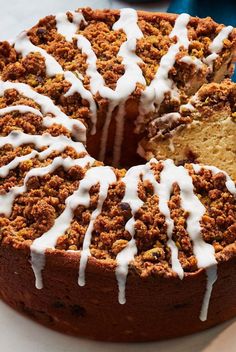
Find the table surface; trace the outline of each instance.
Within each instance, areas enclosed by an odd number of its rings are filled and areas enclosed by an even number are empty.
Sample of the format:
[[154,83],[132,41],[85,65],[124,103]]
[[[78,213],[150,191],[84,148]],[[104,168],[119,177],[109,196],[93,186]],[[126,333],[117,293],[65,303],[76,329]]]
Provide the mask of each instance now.
[[[1,351],[8,352],[75,352],[124,352],[158,352],[217,352],[222,351],[235,352],[236,338],[236,319],[204,332],[186,337],[173,340],[154,343],[132,344],[114,344],[89,341],[64,335],[50,330],[22,316],[0,301],[0,329]],[[14,38],[21,30],[29,28],[36,23],[38,19],[46,15],[68,10],[73,10],[79,7],[88,6],[95,8],[113,8],[132,7],[150,10],[166,11],[170,1],[158,0],[151,2],[144,1],[145,6],[138,2],[131,1],[95,0],[42,0],[38,1],[22,0],[0,0],[1,11],[0,14],[0,40]]]
[[132,7],[150,10],[166,11],[169,1],[167,0],[162,0],[150,1],[144,0],[142,4],[138,2],[131,1],[107,0],[68,0],[70,1],[62,0],[41,0],[37,1],[33,0],[0,0],[1,11],[0,12],[0,40],[8,38],[9,39],[14,38],[19,32],[32,26],[37,22],[37,20],[49,14],[54,14],[58,12],[62,12],[68,10],[73,10],[84,6],[96,8],[113,8]]

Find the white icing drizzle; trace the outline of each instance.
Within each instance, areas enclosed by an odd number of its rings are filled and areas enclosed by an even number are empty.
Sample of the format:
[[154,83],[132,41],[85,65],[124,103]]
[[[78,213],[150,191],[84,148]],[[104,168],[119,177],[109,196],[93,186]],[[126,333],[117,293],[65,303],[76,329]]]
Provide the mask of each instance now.
[[29,143],[35,144],[39,147],[48,146],[50,147],[45,150],[40,152],[33,150],[29,154],[14,158],[11,162],[4,166],[0,167],[0,177],[5,177],[9,174],[10,170],[14,169],[22,162],[37,157],[41,160],[45,159],[54,151],[61,152],[67,148],[67,147],[71,146],[78,152],[76,153],[87,152],[82,144],[78,142],[74,142],[70,139],[64,136],[54,137],[48,134],[42,135],[29,135],[19,131],[12,131],[8,136],[4,137],[0,137],[0,147],[10,143],[13,147],[17,147],[21,145]]
[[125,68],[125,72],[121,78],[117,82],[115,90],[113,90],[106,86],[103,78],[99,73],[96,66],[97,58],[91,46],[91,44],[86,38],[81,35],[77,35],[77,45],[87,57],[86,61],[88,66],[86,74],[90,77],[90,86],[93,94],[99,93],[103,98],[107,98],[109,101],[109,105],[102,133],[99,157],[100,160],[104,160],[105,156],[109,128],[113,112],[118,105],[119,107],[116,117],[116,121],[117,127],[114,145],[114,155],[113,162],[117,165],[120,159],[121,147],[123,139],[124,124],[125,108],[125,104],[128,98],[135,89],[138,82],[146,86],[146,82],[143,76],[142,71],[138,64],[143,61],[135,54],[137,40],[143,37],[143,34],[137,24],[138,17],[136,11],[132,9],[122,9],[120,12],[120,18],[113,26],[113,30],[123,29],[128,39],[121,45],[118,55],[122,57],[122,63]]
[[[155,119],[151,122],[151,125],[156,126],[154,125],[162,127],[162,123],[163,124],[165,125],[164,130],[167,126],[169,127],[171,126],[173,122],[178,121],[181,117],[180,113],[176,112],[171,112],[173,113],[168,113],[161,116]],[[155,134],[154,138],[162,134],[163,130],[164,129],[160,128],[156,135]]]
[[213,286],[214,284],[217,280],[217,265],[213,265],[213,266],[206,268],[207,281],[207,285],[206,290],[204,296],[202,305],[199,318],[203,322],[207,320],[209,305],[211,297]]
[[40,111],[36,109],[26,105],[13,105],[15,106],[10,106],[3,108],[0,109],[0,116],[3,116],[9,113],[16,112],[18,112],[22,114],[31,113],[32,113],[41,117],[43,117],[43,116]]
[[211,53],[215,53],[218,54],[223,48],[224,44],[224,40],[228,38],[229,34],[232,32],[233,28],[232,26],[226,26],[228,27],[223,27],[216,37],[214,39],[210,45],[209,46],[209,51],[210,49]]
[[[84,125],[81,121],[75,119],[71,119],[58,108],[49,97],[43,95],[38,93],[32,89],[29,85],[22,83],[15,83],[8,81],[0,81],[0,96],[3,96],[5,91],[9,89],[14,89],[18,91],[23,96],[33,100],[41,107],[42,114],[38,111],[37,115],[41,116],[47,114],[52,114],[56,117],[47,116],[43,117],[43,125],[48,127],[54,124],[59,124],[63,126],[67,129],[72,132],[73,136],[78,140],[82,142],[86,142],[86,129]],[[19,104],[15,109],[22,113],[29,111],[27,112],[32,112],[32,108],[24,106],[20,108]],[[12,106],[8,112],[15,110]]]
[[194,65],[198,71],[199,70],[202,69],[203,65],[204,65],[203,62],[199,59],[195,57],[187,56],[187,55],[183,57],[178,61],[185,63],[189,65]]
[[121,151],[123,139],[125,124],[125,118],[124,120],[125,112],[125,101],[121,103],[120,103],[118,111],[115,117],[116,123],[116,131],[114,143],[113,152],[113,159],[112,164],[115,166],[119,165],[119,163],[121,156]]
[[[191,112],[195,110],[195,108],[190,101],[189,103],[181,105],[180,108],[180,113],[187,111],[190,111]],[[192,100],[191,100],[192,102],[194,101]]]
[[4,214],[4,215],[9,217],[11,213],[13,204],[16,197],[26,192],[27,190],[27,183],[31,177],[36,176],[41,177],[47,174],[54,172],[58,167],[62,167],[66,170],[73,166],[82,166],[84,167],[95,160],[90,157],[86,155],[84,158],[78,159],[71,159],[70,157],[64,158],[60,157],[56,157],[52,162],[52,163],[44,167],[40,167],[32,169],[27,173],[24,179],[22,186],[14,186],[5,194],[0,195],[0,214]]
[[130,240],[125,248],[119,252],[116,258],[117,263],[116,272],[116,276],[118,284],[119,292],[118,300],[121,305],[126,303],[125,291],[127,275],[128,275],[128,268],[129,264],[137,253],[137,248],[136,243],[134,238],[135,232],[135,215],[138,209],[142,207],[143,201],[139,198],[138,193],[138,185],[140,181],[140,176],[145,173],[147,169],[146,165],[132,167],[128,170],[125,176],[122,180],[125,185],[125,194],[122,200],[123,203],[128,203],[131,209],[132,216],[126,224],[124,229],[129,232],[131,236],[131,240]]
[[[92,61],[90,68],[92,70],[87,73],[90,74],[92,79],[91,87],[94,92],[99,92],[103,98],[107,98],[111,100],[116,100],[116,107],[119,103],[119,102],[125,99],[126,100],[131,93],[135,90],[137,81],[145,85],[145,81],[138,63],[141,63],[142,61],[135,53],[137,39],[144,37],[140,29],[137,24],[137,12],[132,9],[122,9],[120,13],[120,18],[113,26],[113,30],[123,29],[128,39],[121,45],[118,55],[123,58],[122,63],[125,67],[125,72],[123,76],[117,81],[117,85],[114,91],[108,87],[104,86],[104,82],[102,77],[97,80],[97,71],[94,71],[94,67],[92,65]],[[94,57],[92,52],[88,53],[86,52],[89,58],[94,59],[93,64],[97,62],[94,61],[97,60],[96,56]]]
[[[177,183],[180,188],[181,205],[184,210],[188,213],[187,224],[187,231],[190,237],[193,242],[193,250],[197,260],[199,269],[210,266],[216,263],[214,252],[214,247],[204,242],[201,236],[201,229],[200,222],[205,212],[205,208],[198,198],[195,194],[191,176],[189,174],[187,170],[182,166],[176,166],[173,161],[169,159],[163,162],[164,167],[161,173],[160,178],[160,184],[163,185],[163,196],[165,204],[167,203],[171,195],[173,184]],[[172,231],[173,226],[171,224],[171,229]],[[160,199],[162,197],[159,195]]]
[[175,65],[176,57],[181,47],[188,49],[189,43],[187,27],[190,17],[188,14],[181,14],[176,20],[174,27],[170,35],[170,39],[176,36],[177,40],[177,43],[171,45],[167,52],[161,59],[159,67],[152,81],[148,87],[143,91],[141,99],[140,110],[140,115],[138,119],[138,123],[142,122],[144,115],[148,114],[151,111],[158,111],[161,104],[164,99],[166,93],[170,92],[171,93],[176,92],[176,88],[173,81],[168,77],[169,71]]
[[116,91],[118,96],[118,104],[122,103],[120,108],[116,117],[116,124],[117,126],[115,138],[114,156],[113,160],[115,165],[117,165],[120,159],[121,147],[123,139],[124,124],[125,108],[125,103],[128,98],[135,90],[137,83],[146,84],[142,71],[138,64],[143,61],[135,54],[136,48],[136,44],[137,40],[143,37],[143,34],[139,27],[137,23],[138,19],[137,12],[131,9],[122,9],[120,12],[120,17],[118,21],[113,25],[113,30],[117,30],[121,29],[125,32],[127,39],[121,46],[117,56],[122,56],[122,63],[125,68],[125,72],[123,76],[117,81]]
[[[201,321],[206,321],[207,319],[207,314],[210,300],[211,294],[213,287],[214,284],[217,279],[217,269],[216,265],[213,265],[206,268],[207,282],[207,288],[205,293],[203,302],[201,310],[200,317],[199,317]],[[215,175],[219,173],[223,173],[226,177],[226,181],[225,185],[228,190],[232,195],[236,196],[236,187],[234,182],[227,173],[221,170],[214,166],[210,166],[206,165],[202,166],[198,164],[192,164],[192,166],[195,172],[198,173],[200,172],[202,168],[206,169],[211,171],[213,175]]]
[[195,195],[193,186],[192,179],[189,175],[187,170],[182,166],[176,167],[172,161],[169,160],[164,163],[169,166],[169,177],[173,177],[172,175],[174,174],[173,183],[177,182],[180,188],[181,205],[184,210],[188,213],[187,224],[186,229],[193,243],[193,251],[196,257],[198,266],[199,268],[203,268],[208,267],[217,263],[215,258],[215,254],[214,247],[207,243],[205,243],[201,236],[201,227],[200,222],[205,212],[205,208],[196,195]]
[[16,131],[12,131],[9,135],[5,136],[4,137],[0,136],[0,148],[7,144],[10,144],[15,148],[25,144],[33,144],[38,148],[43,148],[41,147],[56,145],[63,148],[68,146],[73,147],[76,151],[78,153],[86,152],[86,150],[83,144],[79,142],[75,142],[71,139],[63,135],[57,136],[53,136],[47,133],[46,133],[42,135],[30,135],[18,130],[14,130]]
[[6,178],[10,171],[10,170],[15,169],[20,163],[31,159],[36,157],[37,156],[42,157],[42,153],[38,153],[37,151],[33,150],[31,153],[24,155],[20,157],[16,157],[10,162],[8,164],[1,167],[0,168],[0,177],[4,178],[5,176]]
[[[49,248],[55,248],[58,238],[66,232],[70,226],[70,224],[73,219],[75,209],[80,205],[83,205],[89,208],[90,200],[90,196],[89,192],[92,186],[100,182],[99,198],[96,210],[92,213],[89,224],[84,239],[83,249],[81,253],[80,270],[79,283],[82,287],[85,283],[84,278],[84,271],[86,266],[87,260],[90,255],[89,246],[94,222],[102,209],[103,203],[107,196],[107,192],[110,184],[116,181],[116,177],[111,168],[105,166],[103,167],[95,167],[88,170],[83,180],[80,182],[79,187],[72,195],[67,198],[65,203],[66,207],[60,216],[56,219],[52,228],[40,237],[35,240],[31,246],[31,263],[35,276],[36,282],[36,286],[39,290],[43,288],[42,275],[42,271],[45,265],[45,251]],[[78,164],[82,166],[84,163],[83,159],[77,159]],[[86,162],[89,160],[86,157]]]
[[65,71],[64,73],[64,77],[70,84],[71,82],[71,86],[70,89],[63,95],[66,97],[72,96],[73,94],[78,93],[80,94],[82,98],[88,101],[90,105],[91,117],[92,127],[91,131],[91,135],[94,135],[96,132],[97,115],[97,111],[96,104],[92,95],[91,92],[85,89],[82,82],[79,78],[77,78],[75,74],[69,71]]
[[90,88],[91,92],[95,95],[98,91],[101,95],[101,96],[105,96],[110,93],[109,99],[113,99],[114,98],[112,94],[113,94],[113,90],[108,87],[105,86],[105,83],[103,77],[98,71],[96,66],[97,58],[96,54],[93,50],[90,42],[87,38],[82,35],[76,35],[77,43],[77,47],[83,51],[81,52],[87,56],[86,60],[87,66],[86,74],[90,77]]
[[109,187],[112,183],[116,182],[116,177],[113,171],[110,167],[97,167],[95,170],[95,168],[88,170],[85,179],[81,182],[78,194],[77,193],[76,205],[84,205],[88,207],[90,202],[90,198],[89,191],[93,185],[100,183],[99,197],[98,201],[97,208],[92,212],[89,225],[87,229],[84,237],[83,246],[81,253],[78,283],[81,287],[85,285],[85,271],[88,259],[91,254],[89,249],[91,242],[92,233],[94,228],[94,223],[99,215],[101,213],[104,201],[106,200]]
[[209,51],[212,53],[204,59],[204,62],[208,64],[211,68],[212,70],[214,60],[219,56],[219,52],[223,49],[224,44],[224,40],[228,38],[229,34],[232,32],[233,28],[232,26],[226,26],[228,27],[223,27],[216,37],[214,39],[209,46]]
[[234,182],[226,172],[221,170],[218,168],[214,166],[204,165],[202,166],[198,164],[192,164],[192,166],[195,172],[198,173],[202,170],[200,169],[206,169],[211,171],[213,175],[215,175],[219,173],[223,173],[225,175],[226,179],[226,184],[225,182],[226,187],[231,194],[235,196],[236,196],[236,187]]
[[191,177],[186,169],[182,166],[176,167],[172,160],[167,160],[163,162],[163,169],[160,175],[160,182],[158,183],[152,173],[151,168],[152,163],[156,163],[156,159],[152,159],[149,164],[144,165],[131,168],[123,179],[126,186],[126,190],[123,202],[127,202],[131,206],[132,217],[126,224],[125,229],[130,233],[132,237],[128,244],[117,256],[117,263],[116,274],[119,290],[119,301],[122,305],[126,302],[125,293],[126,281],[128,273],[128,268],[129,264],[137,253],[137,247],[134,239],[135,229],[135,213],[144,203],[138,198],[138,184],[142,175],[143,180],[147,180],[151,182],[154,188],[154,193],[158,195],[159,199],[159,207],[160,211],[165,217],[167,228],[167,233],[169,238],[168,245],[171,250],[171,258],[172,268],[182,280],[184,273],[178,258],[178,249],[172,239],[174,227],[174,223],[171,217],[168,205],[172,191],[173,186],[176,182],[180,187],[181,207],[188,213],[187,224],[187,231],[193,243],[193,251],[196,257],[199,268],[206,268],[207,278],[207,289],[203,301],[200,317],[201,320],[206,319],[212,288],[217,276],[217,262],[215,258],[215,254],[214,247],[203,240],[201,234],[201,227],[200,222],[205,212],[205,208],[194,192],[194,188]]
[[[184,275],[184,272],[179,261],[178,256],[178,249],[175,243],[172,239],[174,228],[174,221],[172,220],[168,203],[170,199],[171,192],[174,181],[169,174],[170,170],[173,177],[176,177],[171,168],[174,165],[169,161],[164,162],[164,167],[160,175],[160,182],[157,182],[151,170],[151,166],[152,162],[156,162],[156,160],[154,159],[150,161],[150,170],[149,174],[147,178],[152,184],[154,188],[154,194],[158,195],[159,199],[159,208],[161,213],[165,216],[165,220],[167,227],[167,234],[169,239],[167,243],[171,251],[171,258],[172,270],[177,273],[180,279],[183,279]],[[144,176],[144,180],[146,179]]]
[[[76,77],[74,73],[70,71],[64,71],[62,67],[53,56],[47,53],[46,50],[34,45],[30,40],[28,36],[26,31],[23,31],[16,39],[14,44],[15,50],[19,53],[24,57],[32,53],[38,52],[45,60],[46,72],[49,77],[53,77],[58,74],[62,74],[67,81],[71,83],[71,87],[65,95],[67,97],[77,92],[81,97],[89,102],[91,115],[91,120],[93,124],[93,128],[91,132],[93,135],[96,131],[96,125],[97,117],[96,115],[97,111],[95,102],[93,97],[90,91],[86,89],[80,79]],[[61,29],[62,27],[62,16],[59,15],[60,19]],[[77,15],[76,17],[75,15],[76,23],[78,23]],[[71,25],[69,21],[67,22]],[[82,126],[83,124],[80,122]]]
[[73,21],[71,23],[68,19],[68,17],[66,13],[59,13],[55,16],[56,22],[57,31],[65,37],[67,41],[71,42],[75,34],[80,26],[80,25],[82,21],[85,25],[87,24],[85,19],[82,13],[80,12],[72,12],[73,11],[70,12],[73,17]]
[[208,64],[211,70],[213,69],[213,63],[216,59],[218,56],[218,54],[214,53],[213,53],[209,55],[204,59],[202,60],[207,64]]
[[[59,32],[71,40],[73,37],[77,39],[77,45],[87,57],[86,62],[88,66],[86,73],[90,78],[90,89],[93,94],[99,93],[104,98],[109,99],[109,105],[103,129],[101,140],[101,145],[99,159],[104,161],[105,155],[109,128],[113,113],[116,107],[119,107],[116,117],[117,128],[114,145],[114,164],[118,164],[120,157],[121,146],[123,138],[125,109],[125,102],[135,89],[137,82],[139,82],[145,85],[146,83],[141,70],[138,64],[142,61],[135,53],[137,39],[143,38],[143,34],[137,24],[137,12],[132,9],[122,9],[120,12],[120,18],[113,26],[113,30],[123,29],[128,39],[121,45],[118,55],[122,57],[122,63],[125,68],[125,73],[117,82],[116,89],[113,90],[106,86],[103,77],[98,71],[96,66],[97,58],[88,39],[81,35],[72,34],[72,29],[71,24],[68,24],[67,30],[64,22],[64,29]],[[67,18],[64,17],[64,21],[69,22]]]
[[43,56],[45,60],[46,72],[49,77],[52,77],[58,74],[63,74],[63,71],[59,63],[54,59],[52,55],[48,54],[45,50],[39,47],[34,45],[30,40],[27,34],[27,31],[22,31],[17,37],[15,41],[14,46],[15,50],[23,56],[21,57],[25,57],[31,53],[37,52],[41,54],[41,56]]

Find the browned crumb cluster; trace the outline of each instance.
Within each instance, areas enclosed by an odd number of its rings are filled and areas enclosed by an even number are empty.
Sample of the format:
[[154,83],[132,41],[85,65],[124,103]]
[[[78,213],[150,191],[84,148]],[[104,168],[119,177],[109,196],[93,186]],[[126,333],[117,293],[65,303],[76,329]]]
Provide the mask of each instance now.
[[224,80],[221,84],[213,83],[204,86],[198,91],[196,99],[192,99],[193,106],[197,109],[198,113],[198,119],[202,118],[203,119],[208,119],[212,113],[212,111],[219,111],[224,109],[228,110],[230,115],[234,115],[236,111],[236,85],[232,81],[228,79],[229,80]]

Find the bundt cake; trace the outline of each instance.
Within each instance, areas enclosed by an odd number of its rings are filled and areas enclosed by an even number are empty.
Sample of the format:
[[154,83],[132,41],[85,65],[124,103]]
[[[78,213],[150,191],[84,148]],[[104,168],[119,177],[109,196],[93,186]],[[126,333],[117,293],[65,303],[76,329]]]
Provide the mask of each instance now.
[[230,81],[236,46],[236,31],[230,26],[219,25],[209,18],[201,19],[183,15],[137,12],[133,9],[111,10],[95,10],[84,8],[76,11],[46,17],[30,30],[22,32],[13,43],[0,42],[0,244],[0,296],[8,304],[51,327],[68,333],[100,340],[119,341],[147,341],[175,337],[202,330],[236,316],[236,171],[235,119],[236,85]]

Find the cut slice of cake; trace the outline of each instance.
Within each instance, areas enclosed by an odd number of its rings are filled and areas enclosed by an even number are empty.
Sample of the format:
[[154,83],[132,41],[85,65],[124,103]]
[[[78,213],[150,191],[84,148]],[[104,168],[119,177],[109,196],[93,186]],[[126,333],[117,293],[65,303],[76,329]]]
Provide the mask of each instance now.
[[228,80],[219,84],[215,83],[203,85],[199,91],[189,101],[189,103],[181,107],[180,112],[169,113],[159,117],[154,120],[149,124],[148,129],[149,136],[140,143],[140,150],[142,150],[142,155],[149,159],[153,157],[160,159],[172,158],[178,165],[187,162],[194,162],[213,165],[229,173],[236,180],[236,84]]

